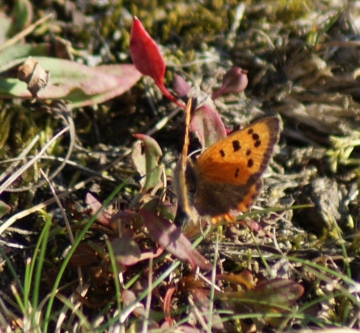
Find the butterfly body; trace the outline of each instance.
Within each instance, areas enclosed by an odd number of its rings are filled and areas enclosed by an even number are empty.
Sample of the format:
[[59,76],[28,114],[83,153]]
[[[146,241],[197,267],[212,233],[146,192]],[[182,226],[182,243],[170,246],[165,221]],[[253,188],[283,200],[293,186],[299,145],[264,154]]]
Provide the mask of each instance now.
[[185,156],[187,162],[181,161],[184,170],[182,195],[180,197],[179,204],[190,217],[193,206],[200,216],[210,216],[213,224],[222,219],[231,220],[230,211],[237,211],[246,212],[258,195],[262,184],[260,177],[266,169],[272,155],[274,146],[278,140],[280,125],[279,119],[275,117],[262,119],[234,133],[210,146],[193,162]]

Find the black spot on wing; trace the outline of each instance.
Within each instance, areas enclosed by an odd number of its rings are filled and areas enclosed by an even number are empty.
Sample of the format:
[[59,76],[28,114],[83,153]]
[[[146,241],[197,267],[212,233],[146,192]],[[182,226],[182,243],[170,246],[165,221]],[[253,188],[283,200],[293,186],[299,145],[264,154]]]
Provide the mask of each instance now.
[[257,148],[261,145],[261,141],[260,140],[257,140],[256,142],[255,140],[254,147]]
[[239,173],[240,169],[238,167],[235,172],[234,176],[236,179],[239,175]]
[[[260,165],[257,169],[255,173],[254,173],[249,177],[248,184],[252,184],[255,183],[257,191],[261,187],[261,183],[262,183],[259,179],[266,168],[273,153],[274,146],[278,140],[279,137],[280,125],[279,119],[275,117],[269,118],[260,121],[266,121],[267,129],[269,138],[266,138],[266,148],[263,152],[262,160]],[[261,134],[259,140],[254,140],[254,148],[256,149],[265,144],[262,142],[262,138]],[[255,132],[253,128],[249,128],[247,131],[248,134],[252,136]],[[251,153],[249,156],[254,152],[251,148]]]
[[248,134],[252,136],[251,137],[254,142],[254,147],[257,148],[261,145],[260,135],[259,134],[255,132],[253,128],[252,128],[248,130]]
[[241,149],[241,146],[239,141],[237,140],[233,140],[232,143],[233,147],[233,151],[235,152]]

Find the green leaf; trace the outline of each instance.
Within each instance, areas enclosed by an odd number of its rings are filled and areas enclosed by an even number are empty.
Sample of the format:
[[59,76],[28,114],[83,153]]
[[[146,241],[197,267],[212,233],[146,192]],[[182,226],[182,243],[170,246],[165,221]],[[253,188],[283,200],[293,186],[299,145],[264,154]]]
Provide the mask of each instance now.
[[134,165],[136,169],[144,179],[140,181],[143,187],[143,193],[150,189],[158,185],[161,180],[161,176],[163,168],[158,164],[159,160],[162,155],[161,149],[156,141],[152,138],[146,135],[140,134],[134,134],[133,136],[138,139],[142,141],[135,144],[133,149],[132,156],[132,160]]
[[33,8],[31,3],[27,0],[16,0],[12,10],[11,17],[13,22],[11,28],[11,34],[15,34],[19,32],[24,28],[31,24],[31,22],[33,18]]
[[6,214],[11,210],[11,207],[6,204],[2,201],[0,201],[0,218]]
[[[139,79],[141,75],[134,66],[129,64],[119,65],[107,65],[95,67],[89,67],[85,65],[67,60],[45,57],[33,57],[45,70],[50,72],[50,79],[48,85],[38,93],[38,99],[65,99],[71,102],[73,107],[86,106],[101,103],[114,97],[120,95],[132,87]],[[10,98],[17,97],[29,100],[32,96],[28,90],[25,83],[20,81],[14,76],[18,68],[27,58],[20,58],[0,65],[0,98]]]

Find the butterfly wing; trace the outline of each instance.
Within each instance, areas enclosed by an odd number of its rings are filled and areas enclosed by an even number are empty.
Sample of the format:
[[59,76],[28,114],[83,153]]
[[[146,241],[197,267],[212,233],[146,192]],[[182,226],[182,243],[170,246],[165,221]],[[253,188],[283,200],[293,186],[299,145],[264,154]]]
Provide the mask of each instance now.
[[224,139],[208,147],[199,157],[195,164],[196,170],[200,179],[230,184],[243,185],[255,182],[265,170],[272,155],[274,146],[278,139],[279,131],[279,118],[272,117],[263,119],[256,122],[243,129],[235,132]]
[[247,127],[232,134],[226,138],[212,145],[203,152],[193,166],[196,177],[196,186],[197,190],[194,199],[194,205],[200,215],[209,215],[213,217],[213,221],[221,217],[227,219],[230,210],[238,210],[244,212],[249,208],[257,196],[261,187],[261,182],[260,177],[265,170],[272,155],[273,149],[278,139],[280,123],[278,118],[266,118],[252,124]]

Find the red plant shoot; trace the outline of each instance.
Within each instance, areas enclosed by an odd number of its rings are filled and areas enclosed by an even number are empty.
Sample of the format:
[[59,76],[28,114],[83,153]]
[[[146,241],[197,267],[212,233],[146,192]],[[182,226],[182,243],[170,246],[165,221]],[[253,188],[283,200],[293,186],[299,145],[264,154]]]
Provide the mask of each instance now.
[[244,91],[248,84],[248,82],[247,71],[242,69],[239,67],[233,66],[235,67],[233,67],[227,71],[223,78],[222,85],[212,96],[213,101],[214,100],[220,96],[224,94],[237,93]]
[[163,84],[166,66],[165,62],[155,42],[147,32],[138,18],[134,17],[132,23],[130,41],[130,54],[136,69],[143,74],[151,77],[164,96],[182,108],[186,108],[183,102],[177,100],[166,88]]

